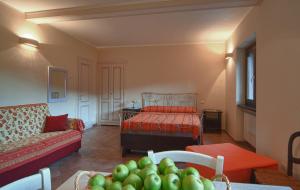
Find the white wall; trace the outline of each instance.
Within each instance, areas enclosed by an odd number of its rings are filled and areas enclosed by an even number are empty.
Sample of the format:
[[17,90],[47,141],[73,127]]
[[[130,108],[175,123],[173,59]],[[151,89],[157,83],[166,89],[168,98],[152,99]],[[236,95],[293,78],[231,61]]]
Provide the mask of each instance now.
[[243,134],[244,139],[254,147],[256,147],[256,116],[252,114],[245,112],[243,116],[244,120],[243,122],[244,130],[244,136]]
[[162,92],[169,93],[192,92],[199,93],[199,102],[203,100],[205,104],[199,104],[200,110],[204,108],[213,108],[225,111],[225,71],[224,54],[225,48],[224,44],[203,44],[199,45],[188,45],[158,46],[130,47],[100,49],[99,59],[100,63],[105,64],[109,63],[113,64],[125,64],[125,77],[124,81],[125,91],[125,106],[129,104],[131,100],[136,99],[141,101],[141,92]]
[[[300,78],[300,67],[299,60],[300,50],[299,46],[300,42],[300,1],[296,0],[290,0],[284,1],[280,0],[272,1],[268,0],[263,3],[261,7],[258,39],[260,43],[258,48],[257,83],[257,151],[270,155],[279,160],[282,165],[286,168],[287,158],[287,145],[288,139],[292,132],[300,130],[300,100],[299,102],[300,92],[299,84]],[[297,168],[298,175],[300,175],[300,167]],[[299,156],[300,150],[298,145],[297,152]]]
[[226,67],[226,123],[226,127],[228,132],[235,140],[242,141],[244,140],[243,135],[244,134],[243,127],[244,120],[243,118],[244,114],[241,109],[237,107],[237,104],[242,102],[242,98],[244,95],[241,89],[243,88],[240,81],[242,78],[239,73],[243,70],[241,67],[241,56],[244,52],[238,48],[244,44],[246,39],[252,38],[253,34],[257,31],[257,20],[258,8],[254,8],[245,18],[240,24],[227,42],[226,50],[229,54],[234,51],[234,55],[233,59],[227,60]]
[[[256,66],[257,77],[256,78],[257,85],[256,136],[256,142],[257,152],[271,157],[278,160],[284,170],[287,164],[287,149],[288,139],[291,133],[300,129],[300,103],[299,99],[300,95],[300,88],[298,88],[300,79],[299,71],[300,71],[299,57],[300,53],[300,27],[299,23],[300,17],[300,1],[296,0],[265,0],[250,13],[238,27],[227,44],[228,51],[237,47],[252,33],[256,32],[257,61]],[[235,66],[227,66],[227,87],[231,85],[234,90],[235,80]],[[239,133],[241,127],[234,123],[229,126],[231,133]],[[233,102],[229,102],[227,97],[227,106],[229,105],[235,110],[237,109]],[[300,156],[299,141],[296,145],[296,155]],[[300,168],[298,166],[296,170],[299,177],[300,172]],[[227,119],[228,120],[234,117],[232,113]],[[232,96],[230,94],[226,97]]]
[[[76,117],[77,113],[77,89],[78,83],[77,62],[78,56],[90,60],[92,67],[91,80],[92,78],[91,100],[92,106],[90,120],[96,124],[96,83],[96,64],[98,56],[97,50],[47,25],[36,25],[24,20],[24,14],[18,12],[8,7],[0,2],[0,92],[0,106],[33,103],[47,102],[47,70],[48,66],[55,66],[62,67],[68,70],[68,102],[54,103],[49,104],[51,114],[55,115],[67,113],[72,117]],[[37,40],[41,43],[40,48],[36,49],[29,49],[19,44],[19,40],[18,36],[25,36],[31,37]]]

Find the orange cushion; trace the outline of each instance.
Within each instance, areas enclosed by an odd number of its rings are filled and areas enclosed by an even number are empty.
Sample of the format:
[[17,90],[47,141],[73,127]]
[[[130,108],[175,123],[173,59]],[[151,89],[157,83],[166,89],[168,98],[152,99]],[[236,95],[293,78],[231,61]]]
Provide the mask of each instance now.
[[[277,161],[274,160],[265,156],[260,155],[250,151],[244,149],[230,143],[224,143],[222,144],[200,145],[186,147],[187,151],[197,152],[215,157],[219,155],[224,156],[224,174],[228,177],[230,181],[237,182],[250,182],[251,170],[257,168],[272,168],[277,169],[278,165]],[[208,178],[212,178],[215,173],[212,169],[203,166],[188,164],[193,166],[198,169],[201,175]]]
[[63,131],[67,129],[68,125],[67,126],[68,118],[68,114],[63,114],[65,115],[55,116],[46,116],[46,118],[44,132],[50,132],[59,131]]

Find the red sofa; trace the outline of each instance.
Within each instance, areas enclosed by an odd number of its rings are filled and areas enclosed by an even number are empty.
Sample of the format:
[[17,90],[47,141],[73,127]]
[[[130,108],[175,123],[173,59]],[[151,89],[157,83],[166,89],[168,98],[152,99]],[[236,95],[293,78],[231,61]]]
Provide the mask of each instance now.
[[81,146],[82,134],[84,127],[82,120],[76,119],[69,119],[68,123],[69,129],[62,131],[43,133],[43,130],[46,116],[49,115],[48,104],[31,104],[25,105],[4,107],[0,107],[0,187],[11,182],[35,173],[37,173],[40,168],[46,167],[57,160],[62,158],[75,151],[78,151]]

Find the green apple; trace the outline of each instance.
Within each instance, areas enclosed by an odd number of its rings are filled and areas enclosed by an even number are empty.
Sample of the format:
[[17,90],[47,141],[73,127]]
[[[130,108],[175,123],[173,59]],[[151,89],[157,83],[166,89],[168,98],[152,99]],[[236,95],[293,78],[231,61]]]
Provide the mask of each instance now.
[[123,186],[122,190],[137,190],[130,184]]
[[146,177],[151,174],[157,174],[157,172],[151,168],[145,168],[141,170],[138,175],[139,175],[144,181]]
[[172,173],[177,174],[178,172],[178,168],[174,165],[170,166],[169,165],[166,169],[165,167],[164,174],[164,175]]
[[215,190],[215,187],[212,181],[206,178],[201,178],[201,180],[203,184],[205,190]]
[[172,174],[168,174],[163,177],[162,186],[162,190],[180,190],[181,186],[181,183],[179,178],[176,174],[170,173]]
[[105,189],[108,189],[109,185],[113,184],[112,183],[112,178],[110,177],[106,177],[105,180],[105,186],[104,184]]
[[182,174],[184,170],[182,169],[178,169],[177,175],[181,178],[179,179],[182,179]]
[[201,180],[193,175],[188,175],[184,177],[182,181],[182,190],[204,190],[204,186]]
[[149,164],[144,167],[146,168],[150,168],[156,171],[157,172],[158,172],[158,168],[157,165],[153,164]]
[[125,164],[128,169],[130,172],[136,169],[137,169],[137,164],[135,160],[130,160]]
[[181,179],[182,179],[186,176],[192,175],[196,177],[196,178],[200,178],[200,174],[199,174],[198,170],[192,167],[187,167],[189,168],[184,169],[182,173],[181,174]]
[[122,190],[122,183],[118,181],[116,181],[111,184],[109,186],[106,190]]
[[160,174],[159,174],[159,176],[162,182],[164,175]]
[[123,181],[123,185],[127,185],[129,184],[133,186],[136,190],[141,190],[142,186],[143,186],[143,182],[141,178],[137,175],[135,174],[131,174]]
[[114,181],[122,181],[120,182],[124,181],[124,179],[128,176],[129,172],[128,168],[123,164],[119,164],[113,171],[112,176]]
[[90,190],[106,190],[101,186],[93,186],[88,189]]
[[97,174],[95,175],[89,179],[88,184],[90,187],[95,186],[104,186],[105,182],[105,178],[104,176],[100,174]]
[[161,160],[159,164],[159,169],[160,173],[162,173],[163,174],[165,169],[169,166],[175,165],[174,161],[169,158],[165,158]]
[[151,174],[147,176],[144,181],[144,190],[160,190],[161,186],[161,182],[162,184],[160,177],[156,174]]
[[137,168],[131,171],[130,170],[130,174],[134,173],[132,174],[137,174],[138,175],[139,174],[141,170]]
[[138,165],[139,169],[143,169],[146,165],[150,164],[154,164],[153,163],[152,161],[149,157],[146,156],[142,157],[140,160],[139,158]]

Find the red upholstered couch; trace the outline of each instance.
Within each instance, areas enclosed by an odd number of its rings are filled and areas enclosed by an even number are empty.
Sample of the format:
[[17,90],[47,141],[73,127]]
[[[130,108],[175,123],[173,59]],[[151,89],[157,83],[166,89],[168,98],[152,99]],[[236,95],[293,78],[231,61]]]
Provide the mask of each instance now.
[[24,105],[4,107],[0,107],[0,186],[2,186],[16,180],[35,173],[41,168],[45,167],[59,159],[62,158],[71,153],[78,150],[81,146],[82,133],[84,128],[84,125],[82,121],[78,119],[69,119],[68,122],[69,130],[43,133],[43,130],[46,116],[49,115],[48,104],[31,104],[29,105]]

